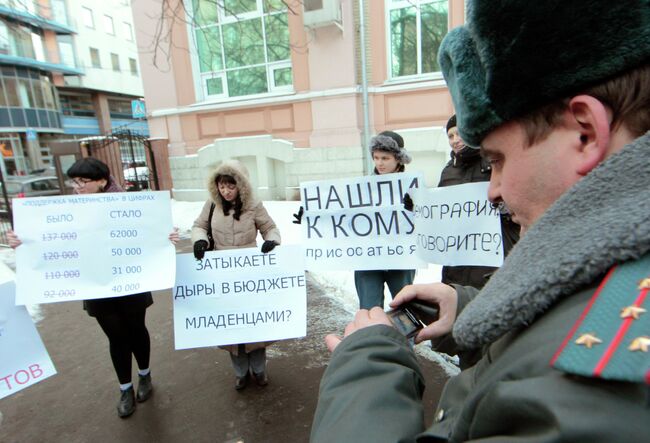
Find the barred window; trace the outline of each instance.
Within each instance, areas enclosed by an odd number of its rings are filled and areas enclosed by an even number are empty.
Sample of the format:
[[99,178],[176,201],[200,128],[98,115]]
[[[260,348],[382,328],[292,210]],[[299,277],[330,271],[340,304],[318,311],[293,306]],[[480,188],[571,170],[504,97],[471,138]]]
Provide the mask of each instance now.
[[288,23],[287,8],[282,0],[193,0],[193,34],[197,51],[198,70],[204,98],[224,98],[245,96],[292,89],[293,85]]

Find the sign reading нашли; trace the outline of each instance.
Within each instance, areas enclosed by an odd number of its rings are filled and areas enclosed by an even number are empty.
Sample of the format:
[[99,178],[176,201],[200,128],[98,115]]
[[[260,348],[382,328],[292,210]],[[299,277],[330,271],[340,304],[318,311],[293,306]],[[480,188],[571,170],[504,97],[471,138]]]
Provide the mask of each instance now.
[[415,254],[415,244],[413,214],[403,208],[403,196],[411,189],[423,185],[423,176],[419,173],[400,173],[343,179],[301,183],[301,200],[305,210],[302,222],[307,270],[363,270],[386,269],[411,269],[425,266],[424,262]]

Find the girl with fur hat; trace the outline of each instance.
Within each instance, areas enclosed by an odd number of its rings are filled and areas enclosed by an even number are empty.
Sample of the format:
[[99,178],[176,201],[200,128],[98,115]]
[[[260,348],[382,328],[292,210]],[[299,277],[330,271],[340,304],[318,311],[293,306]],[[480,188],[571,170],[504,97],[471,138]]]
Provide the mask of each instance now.
[[[255,199],[247,170],[239,161],[225,161],[209,176],[208,189],[210,196],[192,227],[191,236],[195,258],[199,260],[203,258],[206,250],[221,250],[256,247],[256,238],[259,230],[264,240],[260,252],[267,253],[281,243],[280,232],[264,207],[262,202]],[[236,377],[235,389],[240,390],[246,387],[251,373],[259,386],[265,386],[268,382],[265,349],[271,342],[255,343],[237,344],[220,347],[229,352]]]
[[[361,309],[369,309],[375,306],[384,307],[384,285],[387,284],[393,298],[404,286],[412,284],[415,274],[415,270],[364,270],[362,271],[355,271],[354,278]],[[411,163],[411,158],[404,147],[403,137],[392,131],[384,131],[371,139],[369,148],[375,165],[374,174],[380,175],[385,174],[404,172],[406,164]]]

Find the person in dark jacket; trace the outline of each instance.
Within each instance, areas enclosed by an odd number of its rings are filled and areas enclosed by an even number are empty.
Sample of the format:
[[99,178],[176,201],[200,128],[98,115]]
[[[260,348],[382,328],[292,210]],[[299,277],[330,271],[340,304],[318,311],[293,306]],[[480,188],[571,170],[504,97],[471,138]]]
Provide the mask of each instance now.
[[424,380],[414,352],[381,309],[360,310],[341,338],[330,334],[325,340],[333,355],[322,379],[311,436],[312,443],[339,441],[426,442],[646,442],[650,433],[650,357],[650,207],[647,203],[650,189],[650,5],[647,0],[547,2],[467,0],[467,23],[450,31],[440,46],[439,61],[457,112],[460,133],[467,144],[481,149],[493,168],[487,197],[494,203],[506,202],[523,236],[482,290],[441,284],[414,286],[415,291],[398,295],[391,305],[396,307],[412,298],[439,303],[440,318],[419,332],[416,342],[449,333],[459,347],[482,348],[483,358],[447,382],[431,423],[425,426],[422,399]]
[[[459,134],[456,121],[456,115],[453,115],[446,124],[446,130],[451,150],[451,158],[442,171],[438,187],[442,187],[479,182],[486,182],[490,180],[491,168],[489,162],[481,157],[480,151],[467,146]],[[442,282],[448,284],[457,284],[463,286],[470,286],[481,289],[489,277],[498,268],[481,266],[443,266],[442,271]],[[504,253],[506,256],[519,238],[519,225],[513,222],[505,207],[501,204],[501,221]]]
[[[120,398],[117,408],[118,417],[125,418],[129,416],[135,411],[136,402],[145,402],[153,392],[150,367],[150,337],[145,322],[146,309],[153,304],[152,292],[146,292],[131,295],[87,300],[83,300],[83,307],[90,316],[95,318],[109,340],[110,356],[120,384]],[[103,162],[92,157],[77,160],[68,170],[67,175],[72,181],[75,194],[87,194],[120,192],[125,192],[111,174],[108,166]],[[132,360],[134,356],[138,365],[138,379],[137,394],[134,390],[132,380]],[[21,245],[21,241],[13,231],[7,233],[9,244],[13,249]],[[178,231],[174,230],[169,236],[170,241],[175,244],[179,239]]]

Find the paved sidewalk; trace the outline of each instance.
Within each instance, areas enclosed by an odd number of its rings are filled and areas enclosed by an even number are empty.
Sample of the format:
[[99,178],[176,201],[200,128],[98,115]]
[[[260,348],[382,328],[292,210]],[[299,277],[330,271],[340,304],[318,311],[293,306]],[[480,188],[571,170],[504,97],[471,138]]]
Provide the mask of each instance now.
[[[154,293],[155,304],[147,310],[147,322],[152,342],[152,374],[155,391],[151,399],[137,407],[136,411],[129,419],[118,419],[115,409],[119,394],[115,375],[109,357],[107,340],[94,319],[86,315],[79,302],[56,303],[41,306],[44,318],[37,327],[58,371],[57,375],[0,401],[0,442],[94,442],[264,442],[307,442],[316,404],[319,382],[329,357],[322,338],[329,332],[342,332],[349,315],[308,278],[308,338],[277,342],[268,349],[269,386],[262,388],[252,384],[241,392],[235,391],[233,372],[227,352],[210,348],[177,351],[173,350],[173,335],[171,290]],[[427,421],[431,421],[434,408],[447,375],[433,361],[421,360],[427,379]],[[180,249],[188,251],[189,245],[185,243]]]

